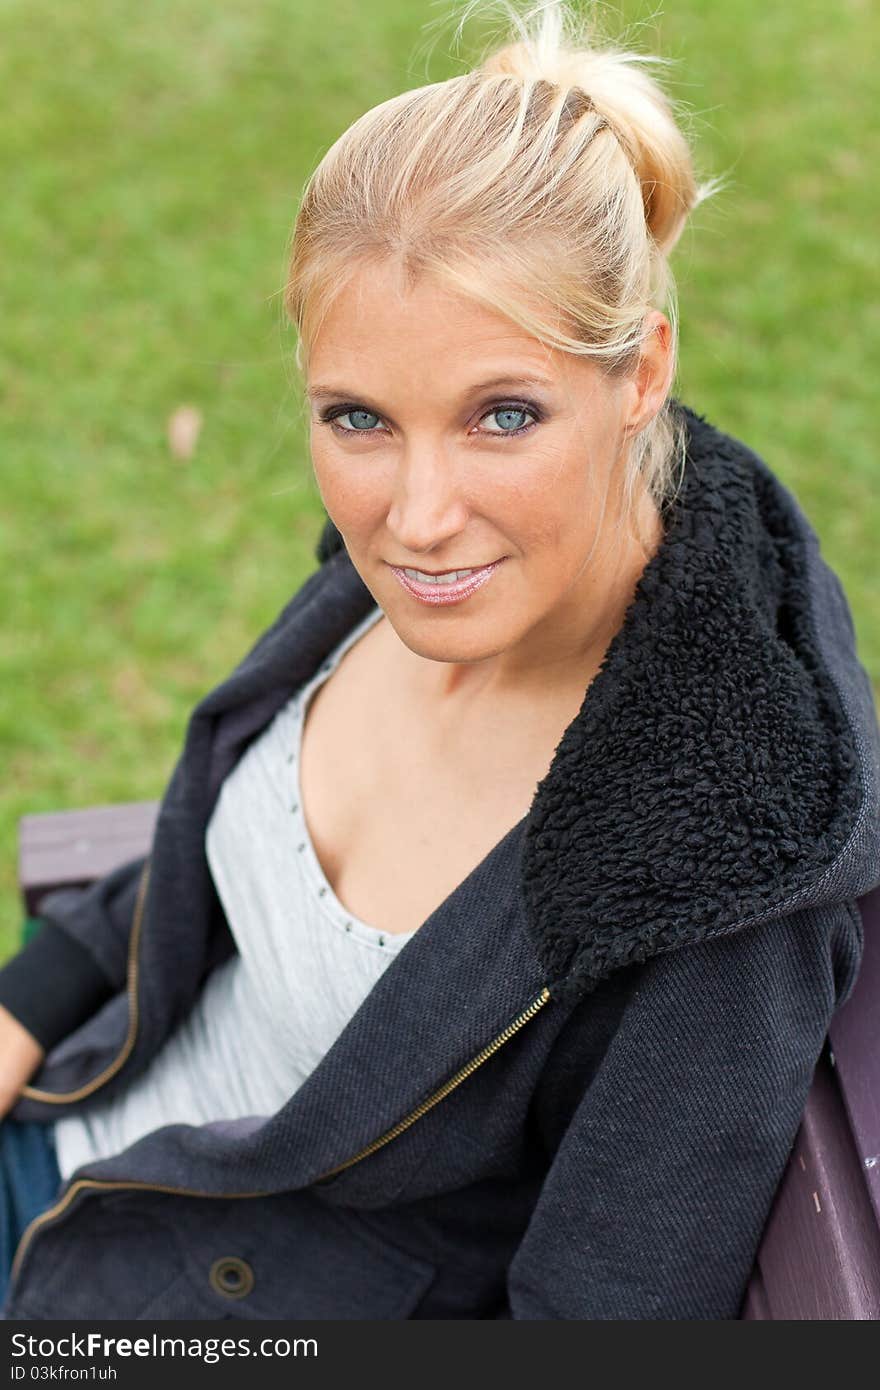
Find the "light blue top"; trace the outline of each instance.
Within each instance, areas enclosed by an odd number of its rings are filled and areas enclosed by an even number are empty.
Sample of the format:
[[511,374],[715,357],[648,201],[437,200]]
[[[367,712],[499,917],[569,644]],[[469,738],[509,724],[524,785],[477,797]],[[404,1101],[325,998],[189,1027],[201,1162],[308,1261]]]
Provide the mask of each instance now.
[[389,963],[415,933],[387,933],[355,916],[337,899],[321,867],[306,824],[300,796],[299,763],[304,713],[313,692],[328,678],[346,650],[383,615],[378,605],[346,636],[312,678],[275,716],[226,777],[207,828],[205,847],[210,867],[238,952],[212,971],[192,1011],[167,1041],[146,1070],[119,1096],[58,1120],[54,1128],[59,1167],[64,1179],[82,1164],[123,1150],[143,1135],[169,1123],[201,1124],[214,1120],[276,1113],[316,1066]]

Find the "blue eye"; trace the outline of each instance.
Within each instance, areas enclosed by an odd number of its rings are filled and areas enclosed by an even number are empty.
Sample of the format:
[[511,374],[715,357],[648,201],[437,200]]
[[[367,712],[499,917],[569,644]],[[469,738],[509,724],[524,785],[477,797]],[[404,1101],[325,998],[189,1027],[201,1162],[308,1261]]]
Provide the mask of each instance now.
[[[488,415],[493,415],[500,421],[505,417],[524,417],[535,413],[523,406],[506,405],[501,407],[495,407]],[[513,435],[522,433],[532,426],[527,425],[509,429],[505,427],[500,430],[492,430],[488,433]]]
[[350,408],[334,418],[338,419],[345,415],[349,416],[352,421],[353,429],[343,429],[343,432],[369,432],[376,427],[371,425],[365,427],[360,423],[354,423],[358,420],[362,422],[364,419],[378,421],[379,417],[375,414],[364,409]]
[[[542,419],[542,413],[538,406],[524,403],[510,402],[490,408],[481,418],[481,422],[493,416],[502,423],[502,428],[484,430],[479,432],[497,437],[509,437],[523,435],[535,427]],[[327,423],[339,434],[368,436],[377,432],[377,425],[382,418],[376,413],[355,405],[344,405],[327,408],[319,413],[321,423]],[[351,422],[348,427],[337,422],[347,416]],[[531,417],[531,421],[516,426],[516,420]]]

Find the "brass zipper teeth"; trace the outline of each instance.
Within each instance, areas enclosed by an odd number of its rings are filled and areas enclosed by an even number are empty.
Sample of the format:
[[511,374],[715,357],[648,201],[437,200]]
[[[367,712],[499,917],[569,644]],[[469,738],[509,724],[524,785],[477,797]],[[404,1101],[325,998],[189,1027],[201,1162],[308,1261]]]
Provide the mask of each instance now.
[[545,985],[538,996],[494,1039],[452,1077],[401,1121],[346,1161],[321,1174],[314,1182],[320,1182],[359,1161],[395,1138],[453,1090],[537,1013],[551,999],[549,990]]
[[[313,1179],[313,1183],[322,1181],[368,1156],[399,1135],[454,1089],[506,1042],[550,1000],[550,991],[545,985],[537,997],[495,1038],[443,1085],[391,1129],[347,1160]],[[26,1252],[39,1228],[61,1216],[78,1193],[85,1189],[118,1190],[142,1190],[198,1197],[214,1197],[218,1199],[239,1199],[275,1195],[270,1192],[227,1193],[211,1194],[194,1190],[154,1184],[79,1179],[72,1182],[60,1200],[53,1206],[33,1219],[23,1233],[10,1271],[10,1289],[14,1283]]]
[[148,858],[142,870],[134,913],[129,945],[127,971],[127,989],[129,1001],[129,1022],[127,1034],[120,1053],[99,1075],[77,1090],[63,1093],[46,1091],[26,1084],[20,1091],[20,1096],[50,1104],[63,1104],[89,1096],[113,1077],[121,1068],[130,1054],[134,1045],[138,1026],[137,978],[138,972],[138,948],[151,862]]

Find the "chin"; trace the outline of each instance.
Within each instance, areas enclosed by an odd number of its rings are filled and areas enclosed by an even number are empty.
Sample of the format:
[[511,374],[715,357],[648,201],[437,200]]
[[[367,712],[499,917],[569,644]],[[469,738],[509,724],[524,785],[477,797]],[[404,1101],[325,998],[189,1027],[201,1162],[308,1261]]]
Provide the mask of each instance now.
[[383,605],[385,612],[401,641],[416,654],[430,660],[461,664],[476,663],[496,656],[508,648],[517,637],[499,640],[499,633],[506,625],[487,615],[471,624],[469,631],[458,620],[458,611],[467,605],[452,605],[446,609],[411,612],[408,605]]

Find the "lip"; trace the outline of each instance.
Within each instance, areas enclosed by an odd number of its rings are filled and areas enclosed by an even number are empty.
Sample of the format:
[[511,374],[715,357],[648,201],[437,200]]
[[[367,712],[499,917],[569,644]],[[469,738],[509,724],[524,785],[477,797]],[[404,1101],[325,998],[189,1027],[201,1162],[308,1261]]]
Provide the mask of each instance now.
[[416,598],[427,604],[435,606],[460,602],[469,597],[487,582],[506,557],[497,560],[479,568],[466,578],[452,583],[438,584],[421,583],[407,576],[403,567],[388,565],[403,588]]

